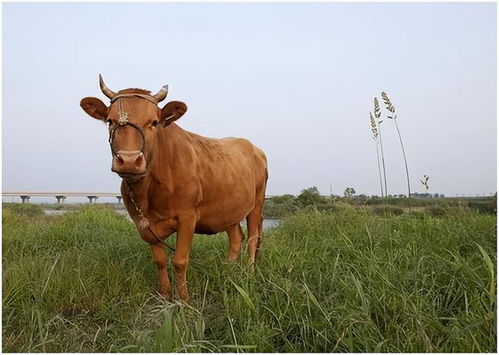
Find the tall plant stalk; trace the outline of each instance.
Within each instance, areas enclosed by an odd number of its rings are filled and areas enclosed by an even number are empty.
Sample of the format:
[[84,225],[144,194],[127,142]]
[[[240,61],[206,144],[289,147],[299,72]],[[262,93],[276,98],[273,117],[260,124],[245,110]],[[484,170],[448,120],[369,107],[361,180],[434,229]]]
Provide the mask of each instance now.
[[385,197],[388,196],[387,191],[387,186],[386,171],[384,157],[384,153],[382,141],[381,127],[381,123],[384,121],[381,118],[381,112],[379,104],[377,99],[375,96],[374,101],[374,114],[375,116],[378,129],[379,137],[381,152],[381,156],[383,172],[384,182],[384,187]]
[[379,142],[377,142],[376,146],[377,158],[377,162],[379,175],[380,185],[381,193],[381,197],[385,197],[383,187],[382,177],[381,172],[381,168],[379,154]]
[[380,183],[381,197],[384,197],[383,185],[381,171],[380,159],[379,150],[379,141],[378,128],[375,120],[371,112],[370,113],[371,130],[373,134],[373,138],[376,142],[377,163],[379,179]]
[[391,119],[394,121],[397,131],[403,155],[405,167],[407,182],[408,191],[409,205],[409,209],[411,212],[411,203],[410,196],[411,198],[410,181],[408,167],[405,150],[404,147],[399,128],[397,122],[397,116],[395,113],[395,108],[391,102],[386,92],[382,92],[381,95],[385,104],[386,108],[390,113],[391,111],[391,116],[387,116],[387,118]]

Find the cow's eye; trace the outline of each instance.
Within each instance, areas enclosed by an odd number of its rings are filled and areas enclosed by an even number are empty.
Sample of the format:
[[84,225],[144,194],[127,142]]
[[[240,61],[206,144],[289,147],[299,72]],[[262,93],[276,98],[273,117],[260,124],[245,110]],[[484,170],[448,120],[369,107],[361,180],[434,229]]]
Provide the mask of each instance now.
[[159,121],[157,120],[155,120],[152,122],[152,126],[155,127],[159,124]]

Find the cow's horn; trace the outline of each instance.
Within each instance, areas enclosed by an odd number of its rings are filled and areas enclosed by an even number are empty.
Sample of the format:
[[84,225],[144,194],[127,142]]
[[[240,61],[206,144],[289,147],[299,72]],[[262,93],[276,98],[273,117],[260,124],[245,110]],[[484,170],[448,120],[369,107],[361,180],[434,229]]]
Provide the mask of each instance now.
[[99,81],[100,87],[103,93],[110,99],[112,99],[116,94],[116,93],[109,89],[104,82],[102,77],[100,73],[99,75]]
[[157,101],[158,103],[164,100],[166,97],[168,93],[168,85],[164,85],[159,91],[158,93],[153,96]]

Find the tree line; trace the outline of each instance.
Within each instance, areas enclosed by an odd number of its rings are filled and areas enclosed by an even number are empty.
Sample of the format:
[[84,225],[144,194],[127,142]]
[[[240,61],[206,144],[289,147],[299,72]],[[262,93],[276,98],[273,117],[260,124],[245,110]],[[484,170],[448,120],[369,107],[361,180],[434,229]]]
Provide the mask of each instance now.
[[264,208],[264,216],[267,218],[280,218],[292,215],[301,212],[309,212],[313,211],[324,212],[333,212],[343,208],[370,207],[397,207],[401,210],[397,212],[403,213],[405,208],[411,207],[438,207],[461,206],[473,208],[482,212],[495,213],[496,200],[497,195],[485,197],[465,198],[450,198],[438,193],[411,193],[411,200],[405,194],[389,195],[382,197],[375,195],[356,194],[355,189],[347,187],[342,196],[332,194],[328,195],[321,195],[317,187],[313,186],[302,190],[298,195],[287,194],[269,197],[266,201]]

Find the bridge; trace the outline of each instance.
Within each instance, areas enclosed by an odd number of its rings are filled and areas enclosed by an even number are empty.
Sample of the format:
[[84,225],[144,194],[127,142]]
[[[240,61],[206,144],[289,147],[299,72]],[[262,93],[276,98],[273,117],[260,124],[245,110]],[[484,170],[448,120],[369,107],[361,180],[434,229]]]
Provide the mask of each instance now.
[[30,202],[29,201],[31,197],[54,197],[57,199],[57,203],[62,204],[67,197],[87,197],[90,203],[95,203],[99,197],[112,197],[117,198],[119,204],[122,202],[122,197],[120,193],[105,192],[33,192],[19,191],[17,192],[2,192],[2,197],[19,197],[22,203]]
[[[96,202],[99,197],[111,197],[117,198],[119,204],[122,202],[122,197],[120,193],[106,192],[33,192],[19,191],[17,192],[2,192],[2,197],[19,197],[22,203],[25,203],[29,202],[31,197],[52,197],[56,198],[58,204],[62,204],[67,197],[87,197],[91,204]],[[273,196],[265,196],[266,201]]]

